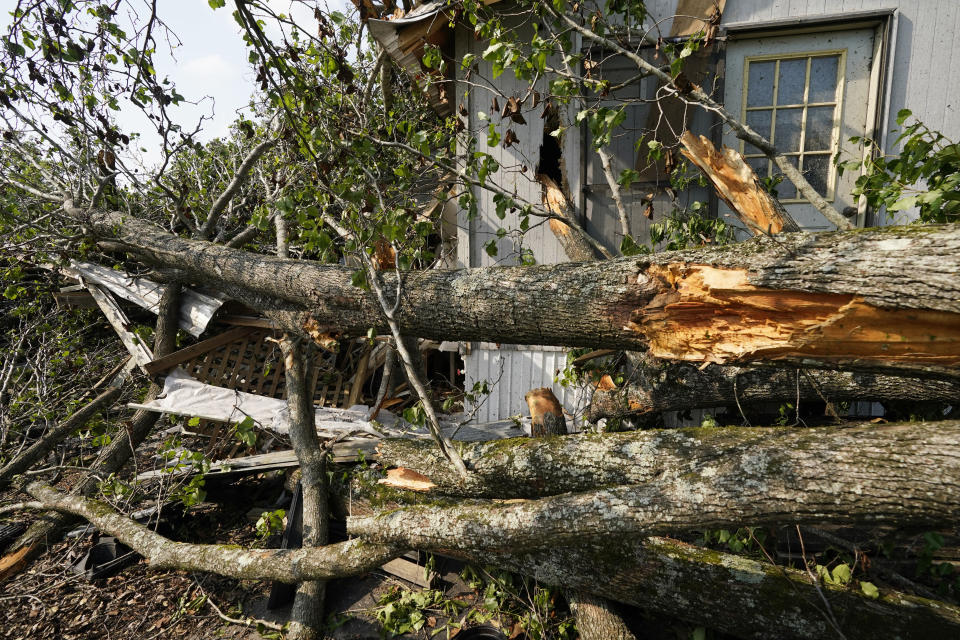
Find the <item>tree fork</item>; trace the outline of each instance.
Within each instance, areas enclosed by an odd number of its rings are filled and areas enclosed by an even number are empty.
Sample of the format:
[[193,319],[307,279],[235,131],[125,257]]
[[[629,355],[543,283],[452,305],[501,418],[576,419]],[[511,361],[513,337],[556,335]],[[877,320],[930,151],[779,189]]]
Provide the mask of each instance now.
[[[960,271],[960,224],[815,234],[797,233],[755,238],[740,244],[589,263],[402,273],[405,292],[396,316],[403,334],[445,340],[471,340],[648,350],[653,357],[715,363],[778,360],[826,368],[851,367],[960,378],[960,282],[953,276]],[[90,229],[101,237],[119,239],[125,250],[146,261],[177,268],[270,315],[287,328],[300,331],[307,320],[344,335],[364,335],[370,327],[385,328],[384,314],[372,294],[351,285],[352,268],[263,256],[173,236],[145,222],[102,211],[90,217]],[[385,291],[394,291],[396,274],[383,273]]]

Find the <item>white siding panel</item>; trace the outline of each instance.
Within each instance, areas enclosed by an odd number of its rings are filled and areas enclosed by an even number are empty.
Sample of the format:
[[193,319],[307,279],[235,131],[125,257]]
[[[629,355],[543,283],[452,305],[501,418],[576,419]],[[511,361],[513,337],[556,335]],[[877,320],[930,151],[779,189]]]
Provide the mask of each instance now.
[[464,356],[467,390],[476,382],[486,380],[491,386],[491,393],[479,410],[476,416],[477,422],[488,422],[506,419],[514,415],[530,416],[524,396],[531,388],[550,387],[568,412],[579,417],[585,407],[585,398],[578,389],[565,388],[553,381],[557,370],[565,368],[566,362],[566,351],[549,348],[527,348],[505,345],[498,349],[476,349],[470,354]]

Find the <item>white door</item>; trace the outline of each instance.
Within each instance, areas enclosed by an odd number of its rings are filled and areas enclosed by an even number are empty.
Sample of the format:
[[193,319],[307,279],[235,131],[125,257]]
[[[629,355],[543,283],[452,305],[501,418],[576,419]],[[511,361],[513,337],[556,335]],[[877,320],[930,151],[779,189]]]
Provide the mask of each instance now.
[[[839,148],[845,160],[860,156],[857,147],[848,141],[852,136],[864,136],[869,116],[871,64],[874,56],[874,29],[860,29],[788,36],[775,36],[729,41],[726,56],[725,104],[728,109],[769,140],[801,170],[809,182],[839,211],[858,205],[851,194],[858,173],[849,171],[838,177],[833,158]],[[801,227],[811,230],[834,229],[799,193],[788,180],[783,180],[776,188],[781,202]],[[761,178],[780,175],[776,167],[754,148],[725,131],[724,144],[740,151]]]

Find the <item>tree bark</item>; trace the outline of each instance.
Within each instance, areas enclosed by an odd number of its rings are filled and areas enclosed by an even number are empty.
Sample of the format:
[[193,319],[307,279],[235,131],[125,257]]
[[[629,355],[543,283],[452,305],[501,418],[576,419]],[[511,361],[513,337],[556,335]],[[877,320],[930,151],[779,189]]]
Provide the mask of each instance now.
[[960,399],[960,381],[891,376],[869,372],[791,369],[768,367],[742,367],[731,365],[714,365],[700,366],[683,362],[658,361],[638,352],[627,369],[632,382],[620,389],[595,391],[586,418],[590,422],[605,418],[644,414],[654,412],[766,402],[869,401],[885,400],[955,402]]
[[43,458],[74,431],[82,426],[103,408],[108,407],[119,397],[121,390],[117,387],[111,387],[102,393],[35,442],[25,451],[11,461],[0,470],[0,488],[7,486],[13,477],[26,471],[35,463]]
[[[598,434],[584,433],[545,439],[518,438],[480,442],[456,442],[471,475],[462,479],[451,471],[443,458],[429,442],[407,439],[384,439],[378,444],[379,462],[386,467],[402,467],[415,472],[433,484],[430,494],[474,498],[529,499],[621,485],[646,485],[670,474],[713,473],[714,465],[724,462],[724,468],[736,472],[736,462],[753,456],[769,460],[769,480],[790,474],[790,467],[778,466],[773,461],[787,461],[790,466],[812,464],[817,457],[834,458],[851,466],[851,472],[859,462],[856,453],[862,448],[873,456],[891,455],[890,465],[900,446],[936,448],[934,442],[943,439],[946,452],[954,449],[960,439],[960,420],[934,423],[875,424],[867,422],[839,427],[794,428],[774,427],[735,427],[670,429]],[[941,460],[940,453],[928,462],[928,466]],[[756,475],[754,464],[749,469]]]
[[[317,434],[314,419],[313,394],[308,390],[309,366],[303,346],[294,338],[286,334],[280,343],[284,357],[287,400],[290,416],[290,438],[300,464],[303,501],[303,548],[322,547],[327,544],[329,525],[327,498],[326,452],[322,447]],[[298,585],[291,613],[291,636],[299,640],[311,640],[322,636],[324,617],[325,581],[306,581]]]
[[[960,421],[832,428],[780,430],[737,428],[673,430],[579,436],[582,458],[556,457],[554,464],[579,481],[579,491],[532,500],[448,506],[412,506],[369,517],[348,518],[348,532],[373,541],[430,550],[454,549],[475,552],[537,549],[547,544],[572,544],[579,541],[629,535],[660,535],[683,530],[787,523],[853,525],[905,525],[952,526],[960,512]],[[509,469],[523,468],[522,447],[511,441],[476,446],[501,447],[501,465]],[[544,487],[548,471],[535,465],[521,475]],[[567,438],[555,438],[530,445],[560,452]],[[619,486],[590,484],[618,474],[629,474]],[[519,487],[498,497],[530,493],[527,487]],[[628,468],[616,471],[615,457]],[[425,474],[438,485],[444,481]]]
[[191,571],[205,571],[239,579],[272,580],[287,583],[296,583],[312,580],[323,580],[360,574],[379,566],[400,554],[402,550],[380,545],[373,545],[360,540],[352,540],[319,548],[286,549],[268,550],[264,549],[246,550],[229,545],[184,543],[173,541],[116,512],[108,504],[88,498],[61,493],[41,483],[32,483],[26,488],[29,494],[52,509],[82,517],[102,531],[114,535],[125,544],[145,557],[154,569],[175,569]]
[[[403,273],[405,294],[396,315],[402,334],[434,339],[619,348],[650,351],[653,357],[711,362],[790,361],[812,366],[873,368],[960,378],[960,262],[960,224],[756,238],[737,245],[588,263]],[[345,335],[364,335],[370,327],[385,328],[385,316],[373,295],[350,284],[352,268],[253,255],[235,249],[179,238],[141,221],[125,219],[118,213],[98,213],[91,217],[91,228],[103,237],[118,238],[127,251],[146,261],[182,269],[191,276],[269,314],[279,323],[298,332],[307,320]],[[395,291],[395,274],[383,273],[385,291]]]
[[773,637],[789,640],[835,640],[839,636],[828,621],[818,590],[822,591],[847,640],[873,640],[877,638],[898,638],[902,640],[960,637],[960,607],[915,596],[884,590],[876,601],[866,597],[858,587],[814,586],[805,572],[693,546],[667,538],[628,538],[569,547],[558,546],[530,553],[497,553],[468,556],[471,561],[486,563],[531,576],[544,583],[586,590],[605,598],[658,612],[741,638],[763,640]]

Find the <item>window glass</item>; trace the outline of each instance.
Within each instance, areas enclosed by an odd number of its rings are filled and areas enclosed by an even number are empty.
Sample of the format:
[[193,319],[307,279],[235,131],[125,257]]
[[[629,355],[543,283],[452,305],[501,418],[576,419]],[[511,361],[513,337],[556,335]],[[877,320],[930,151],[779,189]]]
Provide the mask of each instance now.
[[[833,198],[832,187],[834,170],[830,161],[837,143],[834,136],[840,109],[838,100],[841,93],[840,71],[843,61],[843,53],[791,55],[778,58],[746,59],[746,97],[743,116],[747,125],[772,142],[779,151],[787,155],[793,165],[799,167],[815,189],[827,198]],[[747,162],[762,179],[772,170],[775,176],[780,173],[755,148],[741,143],[741,150]],[[785,180],[777,188],[780,199],[793,200],[800,198],[792,184]]]
[[749,86],[747,96],[747,106],[767,106],[773,104],[773,94],[775,63],[773,60],[768,62],[755,62],[750,64],[749,71]]
[[811,59],[808,102],[812,103],[823,102],[835,102],[839,63],[839,55],[816,57]]
[[804,100],[807,62],[807,58],[780,60],[778,79],[778,96],[777,103],[781,105],[796,104],[802,104]]

